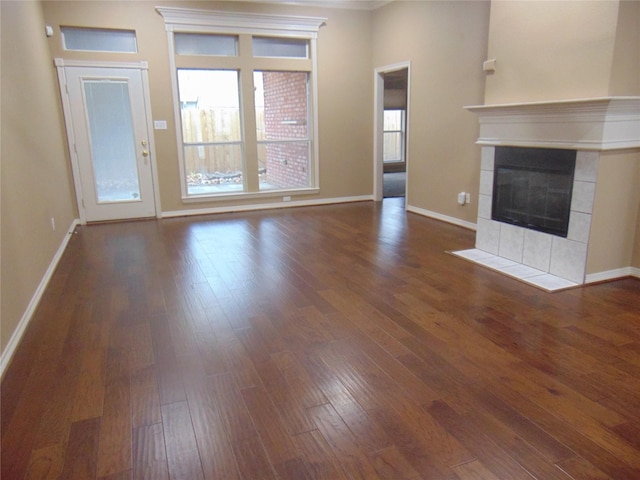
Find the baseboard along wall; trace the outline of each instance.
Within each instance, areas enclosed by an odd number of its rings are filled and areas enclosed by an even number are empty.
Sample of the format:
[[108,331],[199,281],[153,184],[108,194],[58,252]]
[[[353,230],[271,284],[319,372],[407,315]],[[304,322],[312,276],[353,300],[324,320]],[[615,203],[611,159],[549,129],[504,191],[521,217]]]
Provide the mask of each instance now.
[[61,258],[76,228],[80,223],[80,219],[74,219],[71,224],[60,245],[52,259],[43,277],[39,283],[21,319],[8,342],[0,357],[0,378],[3,378],[7,368],[31,320]]

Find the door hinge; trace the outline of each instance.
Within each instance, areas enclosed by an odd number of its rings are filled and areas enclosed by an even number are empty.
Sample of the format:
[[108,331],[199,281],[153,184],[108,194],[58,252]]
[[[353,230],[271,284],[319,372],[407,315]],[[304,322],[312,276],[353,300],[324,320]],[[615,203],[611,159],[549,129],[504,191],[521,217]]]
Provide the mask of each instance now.
[[82,198],[81,201],[82,207],[85,208],[84,198]]
[[68,96],[69,92],[68,85],[69,84],[65,83],[65,90]]

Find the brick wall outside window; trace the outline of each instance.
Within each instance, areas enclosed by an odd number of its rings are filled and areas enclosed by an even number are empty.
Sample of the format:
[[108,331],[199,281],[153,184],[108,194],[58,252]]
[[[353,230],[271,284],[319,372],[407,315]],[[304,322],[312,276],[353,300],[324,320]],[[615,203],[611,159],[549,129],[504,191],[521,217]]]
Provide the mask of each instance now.
[[309,157],[307,95],[307,74],[302,72],[263,72],[264,93],[265,135],[267,140],[294,139],[300,139],[300,142],[267,144],[265,148],[266,152],[266,181],[273,186],[281,188],[306,187],[310,186],[309,168],[310,164]]

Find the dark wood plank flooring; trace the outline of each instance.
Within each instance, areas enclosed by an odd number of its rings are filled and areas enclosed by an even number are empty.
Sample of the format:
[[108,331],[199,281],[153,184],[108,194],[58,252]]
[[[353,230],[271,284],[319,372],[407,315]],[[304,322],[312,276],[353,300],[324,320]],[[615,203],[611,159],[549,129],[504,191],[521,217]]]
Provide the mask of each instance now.
[[382,204],[364,203],[89,226],[77,229],[2,383],[2,480],[35,479],[381,479],[640,480],[640,280],[630,279],[549,294],[456,258],[445,251],[473,247],[474,232],[404,212],[402,199],[386,199]]

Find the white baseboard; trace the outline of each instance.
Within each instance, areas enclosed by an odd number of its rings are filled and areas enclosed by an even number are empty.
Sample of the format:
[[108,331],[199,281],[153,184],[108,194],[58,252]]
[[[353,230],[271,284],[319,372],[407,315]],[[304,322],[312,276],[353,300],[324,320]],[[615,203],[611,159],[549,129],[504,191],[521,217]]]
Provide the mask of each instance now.
[[466,221],[456,218],[434,212],[409,205],[407,205],[406,210],[424,216],[428,217],[448,223],[463,227],[474,231],[477,229],[477,225],[474,223]]
[[234,206],[235,205],[200,209],[193,209],[162,212],[162,218],[167,218],[184,216],[227,213],[261,210],[286,208],[306,206],[312,206],[365,201],[373,201],[373,195],[362,195],[364,196],[341,197],[307,200],[292,201],[286,202],[278,202],[263,204],[257,204]]
[[627,267],[591,274],[587,274],[585,278],[585,282],[586,284],[612,280],[625,277],[632,276],[640,279],[640,268],[633,267],[629,266],[631,267]]
[[34,314],[43,295],[75,229],[80,223],[80,219],[74,219],[71,224],[51,262],[33,295],[21,319],[8,342],[0,357],[0,378],[3,378],[7,368]]

